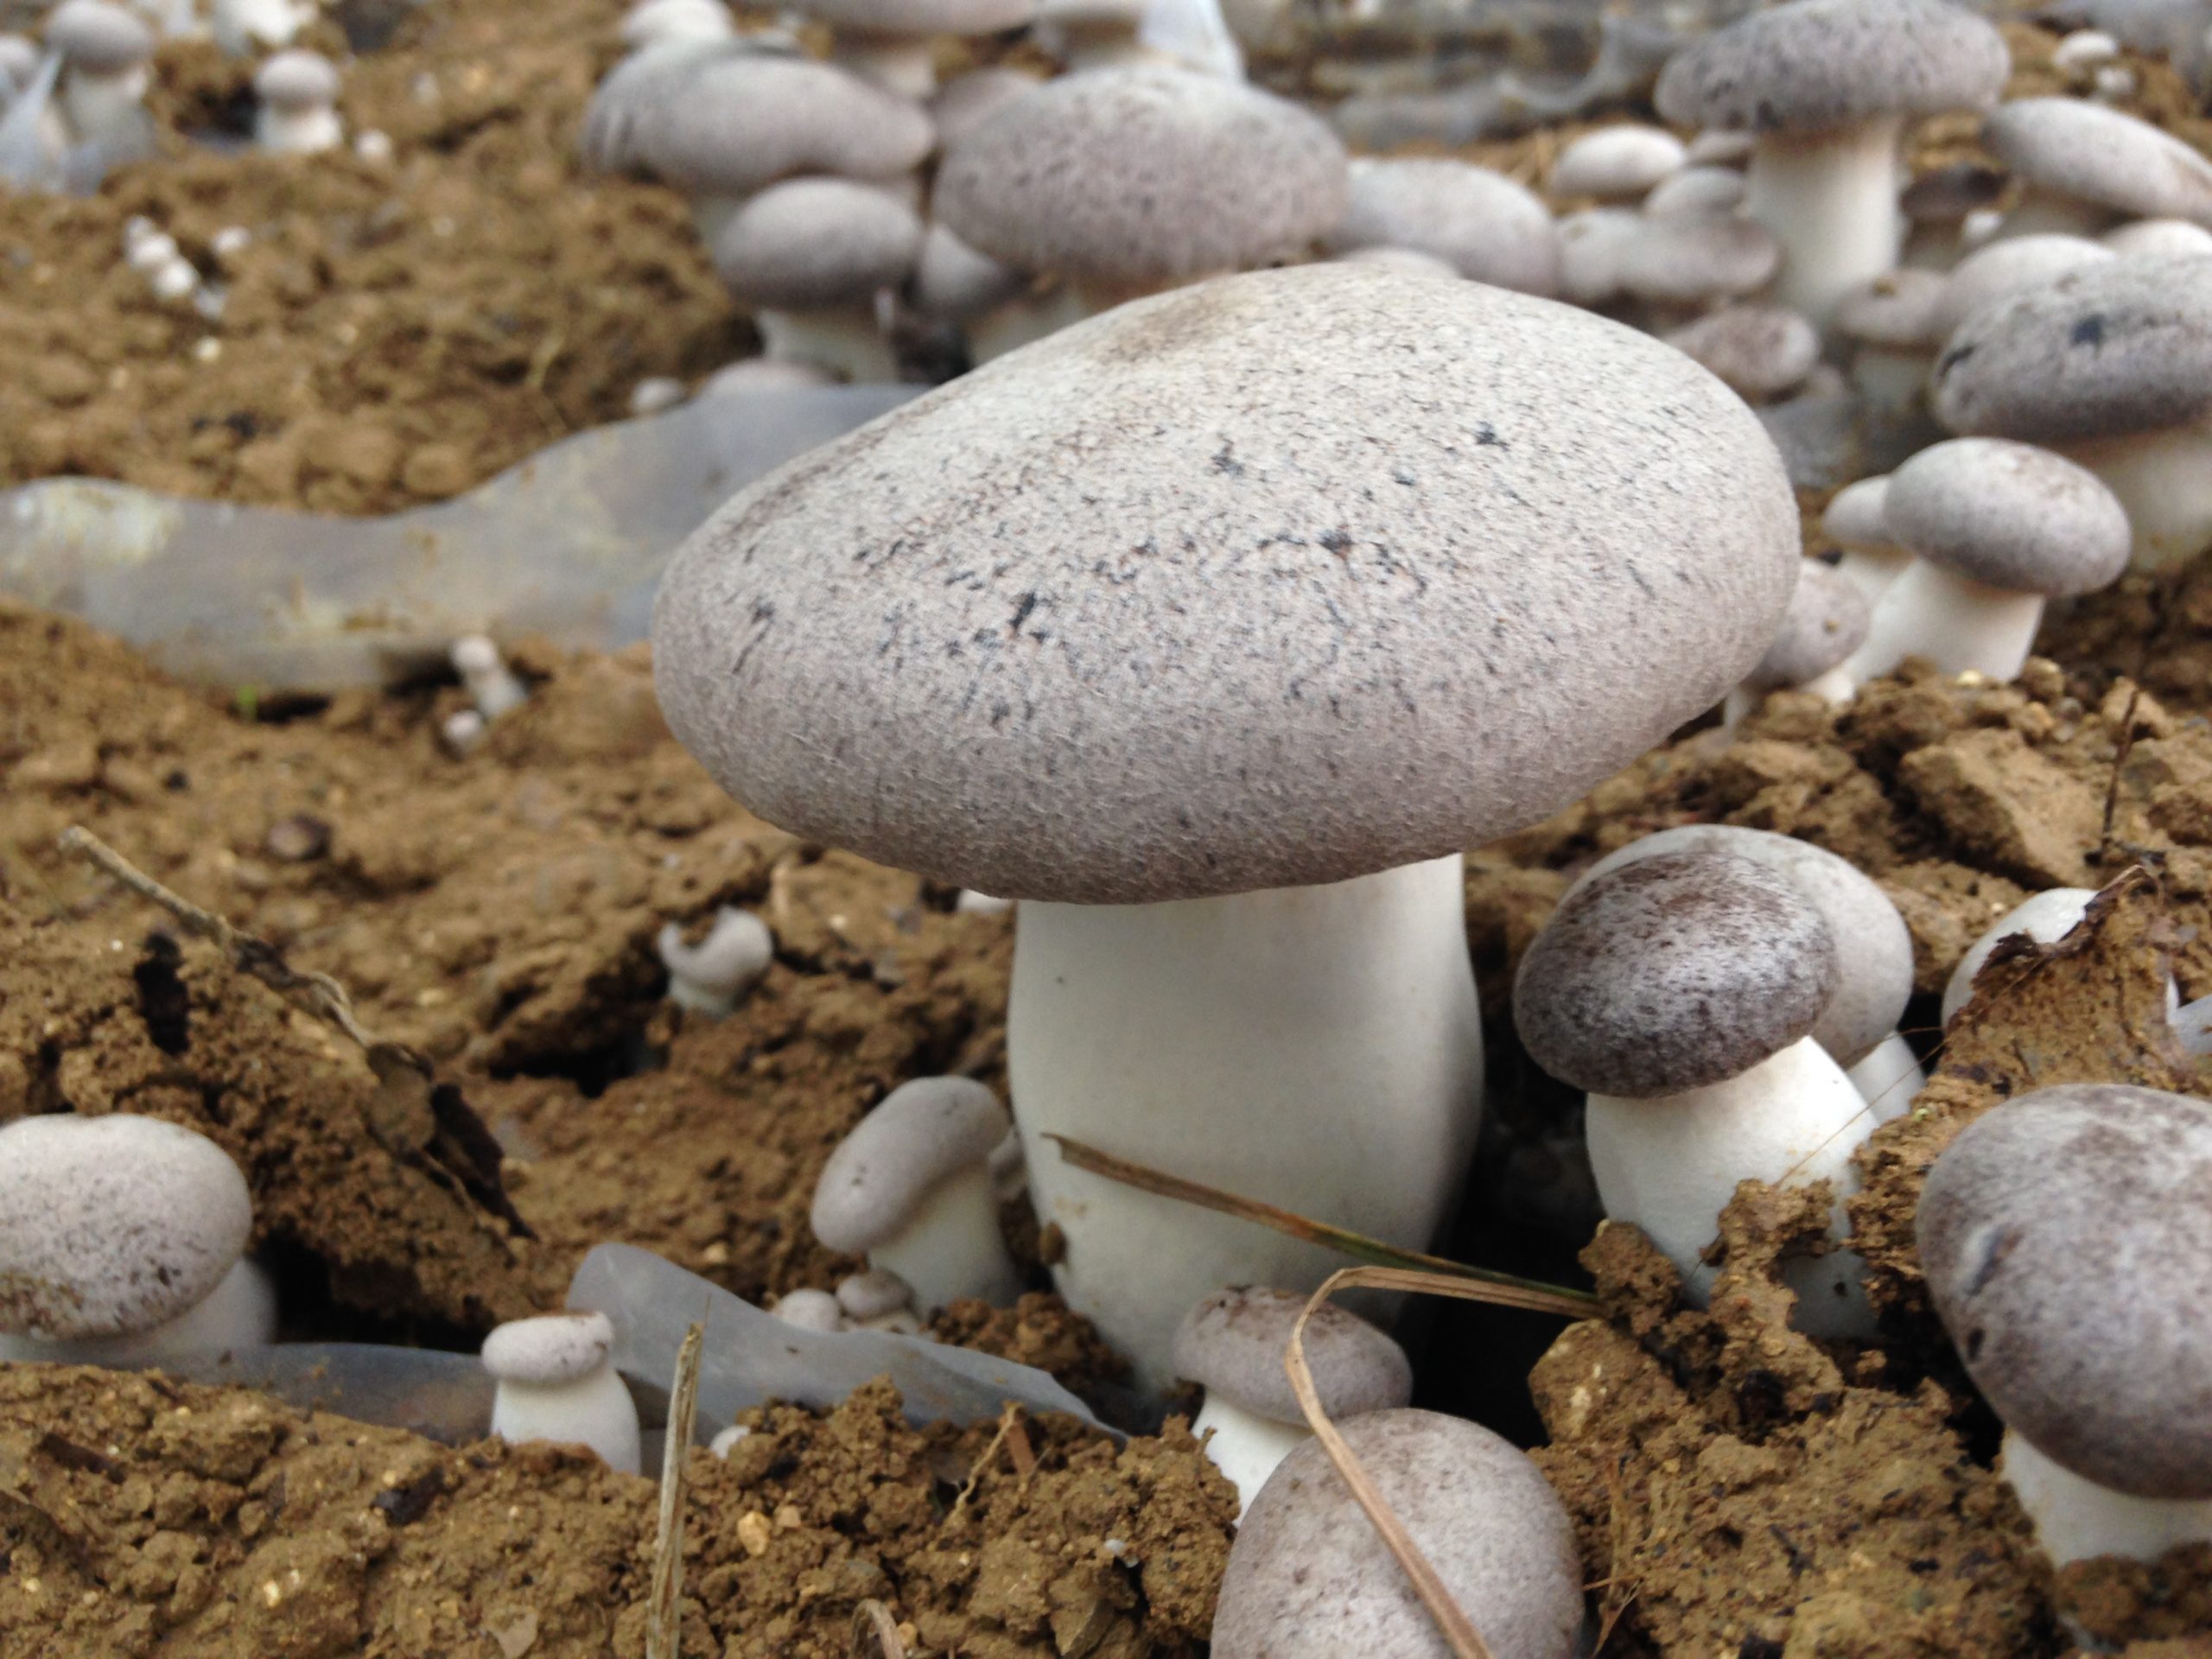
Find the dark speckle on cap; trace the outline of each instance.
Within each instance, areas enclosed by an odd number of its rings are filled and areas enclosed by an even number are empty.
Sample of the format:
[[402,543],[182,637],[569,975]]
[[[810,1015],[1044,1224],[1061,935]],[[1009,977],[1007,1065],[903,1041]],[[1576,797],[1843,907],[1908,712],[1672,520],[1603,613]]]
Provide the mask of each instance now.
[[[1308,1299],[1306,1295],[1260,1286],[1222,1289],[1198,1303],[1186,1316],[1174,1336],[1173,1356],[1176,1374],[1255,1414],[1293,1425],[1305,1421],[1283,1365],[1292,1333]],[[1367,1321],[1334,1305],[1324,1305],[1307,1323],[1302,1346],[1324,1411],[1332,1419],[1407,1405],[1413,1388],[1410,1365],[1401,1345]]]
[[2212,1500],[2212,1104],[2198,1099],[2115,1084],[2050,1086],[2001,1103],[1969,1124],[1930,1167],[1916,1215],[1919,1256],[1935,1304],[1975,1381],[2006,1423],[2056,1463],[2111,1490],[2159,1499]]

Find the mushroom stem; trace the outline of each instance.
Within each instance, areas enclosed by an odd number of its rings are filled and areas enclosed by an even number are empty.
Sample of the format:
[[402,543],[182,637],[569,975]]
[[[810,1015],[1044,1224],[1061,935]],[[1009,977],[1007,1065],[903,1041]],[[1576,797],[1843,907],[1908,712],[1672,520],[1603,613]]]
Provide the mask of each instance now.
[[1916,561],[1910,550],[1891,544],[1846,547],[1837,564],[1837,572],[1859,588],[1872,604],[1879,601],[1886,591]]
[[334,109],[326,106],[294,109],[265,106],[257,112],[255,122],[255,143],[261,151],[272,154],[315,154],[339,147],[343,142],[342,125]]
[[1062,282],[1046,293],[1023,295],[969,322],[965,327],[971,360],[978,366],[1082,321],[1095,313],[1072,284]]
[[490,1427],[492,1433],[510,1442],[543,1441],[584,1445],[615,1471],[637,1474],[641,1465],[640,1429],[635,1403],[612,1363],[602,1363],[583,1376],[563,1382],[535,1384],[508,1379],[500,1379],[496,1389]]
[[988,1166],[980,1162],[942,1181],[931,1191],[906,1227],[867,1251],[870,1267],[893,1272],[912,1287],[915,1308],[926,1312],[963,1298],[977,1298],[996,1306],[1009,1306],[1018,1299],[1023,1285],[999,1227],[997,1207]]
[[1173,1173],[1414,1249],[1426,1248],[1458,1194],[1478,1122],[1482,1062],[1480,1025],[1464,931],[1461,859],[1454,855],[1335,884],[1144,905],[1091,906],[1026,901],[1018,907],[1007,1056],[1014,1107],[1040,1219],[1064,1230],[1067,1253],[1054,1274],[1064,1295],[1135,1363],[1140,1385],[1156,1392],[1170,1384],[1170,1340],[1194,1293],[1237,1283],[1309,1289],[1341,1262],[1333,1251],[1073,1169],[1046,1136],[1061,1134]]
[[0,1361],[60,1363],[122,1367],[159,1363],[184,1356],[214,1353],[265,1345],[275,1340],[277,1324],[276,1294],[267,1273],[250,1258],[241,1258],[207,1297],[175,1318],[147,1331],[99,1337],[48,1339],[0,1334]]
[[2030,187],[2024,191],[2017,205],[2004,217],[1992,240],[2003,240],[2030,235],[2053,233],[2093,238],[2114,226],[2120,216],[2091,203]]
[[2212,546],[2212,419],[2172,428],[2055,447],[2060,453],[2096,474],[2126,509],[2133,537],[2132,569],[2152,571],[2178,564]]
[[1909,657],[1925,657],[1947,676],[1973,671],[2003,683],[2018,676],[2034,641],[2047,602],[2042,594],[2011,592],[1983,583],[1924,560],[1916,560],[1885,593],[1875,607],[1867,640],[1844,666],[1859,685],[1892,671]]
[[865,306],[802,310],[763,308],[754,314],[766,357],[810,362],[840,373],[854,383],[893,382],[898,378],[898,365],[889,344],[877,327],[873,309]]
[[1872,1050],[1848,1067],[1847,1074],[1872,1112],[1876,1124],[1886,1122],[1904,1115],[1926,1084],[1926,1076],[1910,1046],[1899,1033],[1892,1032]]
[[1824,327],[1838,302],[1852,289],[1897,266],[1904,225],[1899,208],[1901,118],[1885,116],[1823,132],[1762,134],[1748,168],[1743,211],[1770,231],[1783,249],[1783,264],[1767,296]]
[[1249,1411],[1210,1391],[1191,1427],[1192,1434],[1204,1437],[1210,1429],[1213,1433],[1205,1448],[1207,1457],[1238,1491],[1240,1515],[1284,1457],[1312,1434],[1304,1426],[1277,1421]]
[[111,138],[126,138],[136,133],[145,118],[142,105],[150,79],[150,71],[143,64],[112,73],[91,72],[80,67],[67,68],[60,81],[59,105],[73,136],[79,143],[93,143]]
[[2107,1554],[2153,1562],[2171,1548],[2188,1543],[2212,1541],[2212,1500],[2147,1498],[2113,1491],[2073,1472],[2043,1453],[2018,1433],[2008,1428],[2002,1440],[2001,1472],[2035,1526],[2040,1546],[2056,1567]]
[[1906,410],[1924,399],[1935,355],[1929,351],[1862,345],[1853,353],[1849,371],[1850,382],[1870,403],[1884,410]]

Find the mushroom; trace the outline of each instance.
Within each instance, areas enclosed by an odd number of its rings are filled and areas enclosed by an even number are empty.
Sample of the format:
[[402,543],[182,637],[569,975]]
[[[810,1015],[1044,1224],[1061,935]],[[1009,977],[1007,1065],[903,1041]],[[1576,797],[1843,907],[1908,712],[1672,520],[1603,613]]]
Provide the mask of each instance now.
[[[1793,879],[1732,852],[1700,850],[1634,857],[1573,890],[1543,925],[1516,971],[1513,1014],[1525,1049],[1544,1071],[1587,1092],[1585,1117],[1591,1168],[1607,1217],[1639,1226],[1681,1272],[1688,1294],[1702,1305],[1715,1273],[1702,1259],[1737,1185],[1746,1179],[1796,1185],[1828,1179],[1837,1186],[1835,1236],[1846,1233],[1842,1201],[1856,1185],[1850,1157],[1875,1120],[1852,1080],[1810,1033],[1835,999],[1841,978],[1837,942],[1821,912]],[[1800,1296],[1799,1325],[1814,1334],[1861,1334],[1871,1326],[1857,1256],[1840,1250],[1786,1265],[1785,1279]]]
[[1850,347],[1850,382],[1871,404],[1887,411],[1908,411],[1923,401],[1935,359],[1948,331],[1942,309],[1948,284],[1945,275],[1934,270],[1906,267],[1885,273],[1846,293],[1839,301],[1831,319],[1834,334]]
[[830,1249],[867,1254],[870,1266],[895,1273],[911,1287],[917,1307],[929,1310],[969,1297],[1004,1306],[1020,1295],[1021,1278],[1001,1236],[988,1165],[989,1155],[1010,1128],[1007,1114],[989,1089],[970,1078],[950,1076],[913,1079],[893,1090],[850,1132],[827,1161],[816,1185],[810,1214],[815,1236]]
[[341,145],[344,133],[334,105],[340,86],[338,72],[327,58],[315,52],[295,49],[273,55],[256,73],[252,86],[261,105],[255,120],[255,142],[262,150],[277,154],[313,154]]
[[1849,701],[1856,689],[1840,666],[1864,641],[1868,629],[1872,607],[1859,587],[1821,561],[1807,559],[1801,567],[1798,584],[1777,634],[1765,654],[1738,686],[1729,693],[1723,712],[1723,726],[1731,731],[1763,701],[1766,692],[1782,689],[1800,690],[1834,705]]
[[[1366,1412],[1339,1425],[1344,1441],[1451,1594],[1499,1659],[1570,1659],[1578,1650],[1585,1618],[1581,1567],[1572,1526],[1558,1497],[1529,1455],[1480,1424],[1421,1409]],[[1228,1556],[1211,1637],[1212,1659],[1425,1659],[1445,1650],[1433,1624],[1391,1554],[1316,1440],[1293,1449],[1248,1506]]]
[[1728,304],[1662,336],[1667,343],[1692,358],[1750,403],[1765,403],[1783,397],[1802,385],[1820,359],[1820,334],[1802,316],[1782,308],[1754,303]]
[[209,20],[212,37],[226,57],[240,58],[288,48],[302,29],[319,15],[314,0],[212,0]]
[[1914,556],[1896,543],[1888,530],[1885,512],[1890,480],[1887,474],[1848,483],[1832,497],[1822,516],[1822,531],[1843,550],[1835,569],[1859,588],[1872,604],[1878,601],[1888,586],[1910,568]]
[[150,60],[156,43],[150,29],[128,10],[106,0],[63,0],[46,19],[46,38],[48,48],[60,55],[63,67],[59,86],[59,107],[72,139],[115,157],[130,154],[148,142],[151,124],[141,104],[150,80]]
[[265,1274],[244,1254],[252,1226],[251,1202],[243,1175],[222,1148],[190,1129],[158,1119],[121,1113],[93,1118],[63,1113],[22,1117],[0,1128],[0,1358],[126,1366],[266,1344],[275,1336],[276,1300]]
[[1998,99],[2009,72],[2009,53],[1995,26],[1962,7],[1935,0],[1795,0],[1738,19],[1675,53],[1661,73],[1654,99],[1662,118],[1681,124],[1714,124],[1756,134],[1744,210],[1770,230],[1784,249],[1772,297],[1823,325],[1844,293],[1897,265],[1901,248],[1902,133],[1907,118],[1987,108]]
[[481,1363],[497,1381],[490,1426],[492,1434],[512,1443],[543,1441],[583,1446],[618,1472],[635,1475],[640,1471],[640,1428],[635,1403],[611,1361],[615,1332],[604,1313],[573,1312],[511,1320],[494,1328],[481,1346]]
[[2212,1541],[2212,1325],[2204,1293],[2212,1275],[2212,1110],[2205,1101],[2116,1083],[2049,1086],[1999,1103],[1966,1126],[1929,1169],[1916,1214],[1917,1249],[1931,1299],[1974,1382],[2006,1425],[2001,1467],[2056,1565],[2108,1554],[2151,1560],[2179,1543]]
[[2097,242],[2075,235],[2049,232],[1996,240],[1964,256],[1952,270],[1939,293],[1929,322],[1934,337],[1929,355],[1969,316],[2006,298],[2048,286],[2061,276],[2082,266],[2109,262],[2117,256]]
[[776,1318],[796,1328],[822,1332],[836,1332],[847,1328],[842,1309],[833,1293],[809,1287],[796,1288],[779,1297],[771,1311]]
[[725,906],[719,909],[709,934],[696,946],[686,943],[680,925],[665,923],[656,937],[656,950],[669,975],[668,997],[680,1007],[718,1020],[728,1016],[741,999],[764,976],[773,958],[773,940],[767,925],[751,912]]
[[890,1331],[900,1334],[917,1334],[922,1330],[915,1306],[916,1292],[901,1275],[887,1268],[873,1268],[845,1276],[837,1285],[834,1295],[842,1315],[857,1328]]
[[1623,123],[1585,132],[1562,148],[1552,165],[1547,182],[1548,193],[1556,198],[1587,198],[1606,203],[1626,203],[1640,200],[1684,168],[1688,158],[1683,142],[1663,129],[1631,123]]
[[1953,432],[2008,437],[2047,446],[2094,473],[2121,502],[2131,524],[2133,567],[2147,570],[2180,563],[2212,546],[2212,257],[2115,258],[2068,273],[2044,286],[1981,309],[1965,320],[1947,344],[1936,372],[1934,413]]
[[1715,166],[1690,166],[1675,172],[1656,186],[1641,203],[1641,213],[1649,218],[1733,213],[1741,206],[1746,187],[1743,174],[1736,168]]
[[969,245],[943,224],[928,226],[910,282],[914,312],[928,320],[961,325],[1020,301],[1030,289],[1031,278]]
[[768,355],[817,363],[856,381],[896,380],[898,364],[878,322],[880,297],[901,286],[913,271],[923,245],[924,226],[911,207],[880,188],[838,178],[800,178],[770,186],[741,206],[713,240],[712,255],[717,274],[735,297],[752,307]]
[[1150,50],[1141,38],[1148,8],[1147,0],[1038,0],[1033,35],[1039,45],[1071,73],[1099,68],[1138,67],[1162,63],[1162,55]]
[[938,390],[751,486],[677,551],[656,605],[654,673],[673,730],[724,787],[772,823],[944,882],[1020,899],[1008,1037],[1011,1088],[1041,1217],[1066,1234],[1059,1287],[1160,1388],[1189,1283],[1312,1286],[1334,1264],[1327,1251],[1076,1170],[1045,1137],[1056,1133],[1419,1248],[1458,1195],[1479,1100],[1479,1027],[1464,935],[1459,850],[1545,817],[1717,701],[1764,650],[1794,581],[1799,520],[1777,455],[1743,404],[1677,352],[1581,311],[1475,283],[1319,264],[1222,279],[1121,308]]
[[851,72],[900,96],[918,100],[928,99],[938,88],[932,42],[940,38],[973,38],[1018,29],[1029,23],[1035,12],[1034,0],[803,0],[801,10],[833,29],[833,60]]
[[[2087,888],[2056,887],[2034,893],[2007,912],[1977,937],[1958,963],[1946,985],[1941,1005],[1940,1020],[1947,1027],[1972,999],[1975,979],[1999,944],[2009,936],[2023,935],[2039,944],[2055,944],[2081,924],[2097,891]],[[2178,988],[2169,976],[2166,1001],[2178,1034],[2190,1023],[2183,1021]]]
[[527,689],[505,662],[495,642],[486,635],[466,635],[455,640],[449,649],[449,660],[483,718],[487,721],[500,718],[527,702]]
[[626,12],[619,29],[621,43],[633,53],[669,44],[723,41],[737,33],[734,16],[721,0],[643,0]]
[[1520,291],[1548,296],[1558,287],[1557,236],[1550,213],[1538,197],[1504,175],[1465,162],[1435,157],[1357,158],[1349,164],[1349,195],[1342,218],[1322,238],[1323,246],[1332,254],[1378,246],[1408,248],[1441,258],[1462,276]]
[[1999,683],[2017,677],[2032,645],[2048,599],[2089,593],[2111,584],[2126,569],[2129,523],[2120,503],[2094,474],[2051,452],[2003,439],[1963,438],[1939,443],[1914,455],[1891,474],[1885,501],[1885,521],[1896,543],[1918,556],[1876,603],[1867,639],[1844,669],[1856,684],[1891,672],[1910,656],[1925,657],[1948,675],[1974,671]]
[[[1177,1376],[1204,1387],[1206,1397],[1191,1430],[1205,1440],[1206,1454],[1238,1490],[1241,1508],[1248,1505],[1285,1455],[1312,1436],[1285,1369],[1286,1354],[1307,1299],[1304,1294],[1260,1287],[1241,1287],[1215,1292],[1194,1305],[1175,1332],[1172,1359]],[[1362,1413],[1406,1407],[1413,1392],[1411,1366],[1401,1345],[1369,1322],[1334,1305],[1323,1305],[1306,1325],[1302,1347],[1323,1412],[1333,1422]]]
[[2099,239],[2101,245],[2117,255],[2156,257],[2212,255],[2212,230],[2179,219],[2146,219],[2128,222],[2106,232]]
[[2007,166],[2023,188],[2019,200],[2002,222],[2001,237],[2054,231],[2092,237],[2127,219],[2171,217],[2212,226],[2212,162],[2193,147],[2143,120],[2098,104],[2066,97],[2036,97],[2005,102],[1988,117],[1982,128],[1982,145]]
[[1618,291],[1643,302],[1649,321],[1657,326],[1678,322],[1716,302],[1744,297],[1767,287],[1778,266],[1780,246],[1766,228],[1749,219],[1721,214],[1681,214],[1655,219],[1633,214],[1633,226],[1612,254]]
[[1632,209],[1599,207],[1582,210],[1564,216],[1555,225],[1559,264],[1558,296],[1580,306],[1596,307],[1614,302],[1622,293],[1621,268],[1629,249],[1641,240],[1652,221]]

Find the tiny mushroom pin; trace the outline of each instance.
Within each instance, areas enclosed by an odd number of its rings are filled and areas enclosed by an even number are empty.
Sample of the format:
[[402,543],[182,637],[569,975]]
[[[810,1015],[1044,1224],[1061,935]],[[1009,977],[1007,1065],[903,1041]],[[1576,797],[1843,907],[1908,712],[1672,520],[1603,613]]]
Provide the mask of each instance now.
[[1834,334],[1850,348],[1850,382],[1871,403],[1886,410],[1907,410],[1924,403],[1929,373],[1948,331],[1943,307],[1948,284],[1945,274],[1931,270],[1905,267],[1885,273],[1846,293],[1839,301],[1831,320]]
[[617,1471],[636,1475],[640,1470],[640,1427],[635,1403],[613,1363],[613,1326],[603,1313],[572,1312],[512,1320],[495,1327],[482,1344],[481,1363],[496,1381],[491,1433],[511,1442],[550,1441],[584,1446]]
[[339,73],[327,59],[312,50],[293,49],[273,55],[257,73],[252,86],[261,105],[255,120],[255,142],[261,149],[276,154],[313,154],[335,148],[343,143],[343,129],[334,105],[340,88]]
[[727,1017],[765,974],[773,960],[773,938],[766,924],[755,913],[733,906],[721,906],[705,938],[695,945],[686,942],[682,927],[674,921],[664,925],[655,938],[656,950],[670,976],[668,996],[679,1006],[718,1019]]

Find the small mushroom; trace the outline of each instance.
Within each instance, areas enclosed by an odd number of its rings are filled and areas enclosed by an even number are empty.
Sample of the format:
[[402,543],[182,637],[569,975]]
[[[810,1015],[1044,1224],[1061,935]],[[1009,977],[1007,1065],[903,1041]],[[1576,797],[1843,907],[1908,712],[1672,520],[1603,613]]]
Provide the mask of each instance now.
[[1929,372],[1948,329],[1945,318],[1946,276],[1936,270],[1907,267],[1887,272],[1842,295],[1832,316],[1833,333],[1850,348],[1850,382],[1871,404],[1887,411],[1908,411],[1924,403]]
[[273,154],[314,154],[341,146],[345,135],[334,105],[340,88],[339,73],[327,59],[313,51],[293,49],[276,54],[264,64],[254,78],[253,88],[261,105],[255,119],[255,141],[259,149]]
[[1977,215],[1993,213],[2005,192],[2005,175],[1976,162],[1960,162],[1938,167],[1914,180],[1903,192],[1899,202],[1909,226],[1901,260],[1902,269],[1923,269],[1939,273],[1950,269],[1971,246],[1967,228]]
[[803,178],[771,185],[739,207],[713,240],[712,255],[716,272],[734,296],[752,308],[768,356],[816,363],[857,382],[896,380],[898,364],[878,322],[880,297],[900,287],[913,272],[923,245],[924,226],[913,209],[880,188],[836,178]]
[[466,635],[455,640],[449,649],[449,659],[483,719],[487,722],[501,717],[526,702],[528,693],[522,681],[507,666],[495,642],[485,635]]
[[1884,516],[1890,480],[1887,474],[1849,483],[1834,495],[1823,512],[1822,531],[1843,552],[1836,567],[1838,573],[1860,588],[1871,604],[1878,601],[1884,591],[1910,566],[1914,556],[1894,542]]
[[2006,166],[2023,188],[2018,201],[2004,219],[2001,237],[2052,232],[2093,237],[2126,219],[2171,217],[2212,226],[2212,162],[2196,149],[2144,120],[2098,104],[2069,97],[2034,97],[2005,103],[1986,118],[1982,129],[1982,145]]
[[150,80],[150,62],[156,42],[151,30],[127,9],[104,0],[63,0],[46,19],[46,41],[63,62],[57,103],[71,138],[77,143],[98,146],[106,156],[121,156],[134,153],[148,142],[151,126],[142,103]]
[[858,1328],[891,1331],[906,1335],[920,1332],[914,1288],[902,1276],[887,1268],[873,1268],[845,1276],[836,1287],[835,1298],[844,1317]]
[[1929,1169],[1916,1214],[1917,1250],[1931,1299],[1974,1382],[2006,1425],[2001,1467],[2055,1564],[2109,1554],[2151,1560],[2178,1544],[2212,1538],[2212,1309],[2204,1294],[2212,1268],[2212,1107],[2204,1101],[2122,1084],[2047,1086],[1998,1104],[1966,1126]]
[[[1293,1332],[1308,1298],[1302,1294],[1257,1286],[1218,1290],[1194,1305],[1176,1332],[1172,1356],[1177,1375],[1205,1389],[1205,1402],[1191,1429],[1206,1437],[1206,1454],[1238,1490],[1241,1505],[1248,1505],[1286,1454],[1312,1436],[1283,1366]],[[1406,1407],[1413,1391],[1410,1363],[1400,1344],[1369,1322],[1334,1305],[1324,1305],[1306,1324],[1303,1348],[1324,1414],[1335,1422],[1361,1413]]]
[[1802,385],[1821,358],[1820,333],[1803,316],[1782,308],[1758,303],[1736,303],[1722,307],[1694,321],[1661,335],[1668,344],[1692,358],[1747,401],[1757,404],[1783,397]]
[[668,996],[679,1006],[717,1020],[727,1017],[765,974],[773,960],[773,938],[766,925],[754,913],[732,906],[721,906],[707,936],[696,945],[687,944],[679,924],[665,923],[656,937],[656,950],[670,976]]
[[802,0],[799,10],[832,27],[832,59],[853,73],[900,96],[918,100],[929,98],[938,89],[933,43],[939,39],[966,39],[998,34],[1026,26],[1035,14],[1035,0]]
[[1001,1233],[988,1166],[989,1155],[1011,1128],[1007,1111],[987,1087],[968,1077],[937,1077],[911,1080],[891,1091],[847,1136],[823,1167],[815,1192],[810,1218],[817,1237],[830,1249],[867,1254],[870,1266],[894,1272],[912,1286],[918,1310],[933,1309],[966,1297],[1007,1306],[1020,1294],[1020,1276]]
[[[2024,935],[2038,944],[2056,944],[2082,922],[2096,890],[2075,887],[2056,887],[2036,893],[2006,912],[1979,935],[1959,962],[1946,985],[1941,1005],[1941,1020],[1947,1027],[1972,999],[1974,981],[1999,942],[2013,935]],[[2178,1032],[2183,1031],[2178,988],[2169,976],[2167,1001]]]
[[1640,212],[1647,218],[1732,213],[1740,207],[1746,188],[1744,175],[1737,168],[1715,166],[1693,166],[1685,168],[1658,183],[1643,200]]
[[717,42],[733,38],[737,32],[734,16],[721,0],[643,0],[626,12],[619,29],[622,45],[634,53],[672,43]]
[[1321,239],[1332,254],[1381,246],[1408,248],[1439,257],[1465,277],[1522,292],[1549,296],[1558,285],[1558,238],[1551,214],[1540,198],[1504,175],[1469,163],[1435,157],[1357,158],[1349,164],[1349,197],[1343,215]]
[[1669,326],[1715,303],[1747,296],[1767,287],[1777,269],[1781,246],[1768,230],[1753,219],[1729,214],[1680,214],[1655,219],[1639,215],[1613,255],[1618,291],[1644,303],[1647,320],[1655,326]]
[[319,10],[314,0],[211,0],[210,32],[217,46],[227,57],[242,58],[288,48],[303,28],[316,18]]
[[1546,181],[1548,193],[1555,198],[1589,198],[1605,204],[1637,201],[1685,167],[1688,155],[1682,141],[1663,129],[1632,123],[1623,123],[1587,131],[1569,143],[1559,152]]
[[1801,568],[1799,583],[1772,645],[1724,704],[1723,726],[1732,731],[1770,691],[1782,689],[1802,690],[1834,705],[1849,701],[1856,689],[1840,666],[1866,639],[1872,609],[1861,589],[1832,566],[1808,558]]
[[792,1289],[778,1298],[770,1312],[782,1322],[800,1329],[823,1332],[836,1332],[847,1328],[844,1315],[835,1294],[809,1287]]
[[615,1332],[603,1313],[577,1312],[528,1318],[499,1325],[482,1344],[481,1361],[497,1382],[490,1427],[493,1434],[511,1442],[547,1441],[584,1446],[619,1473],[637,1474],[641,1467],[640,1429],[635,1402],[611,1361]]

